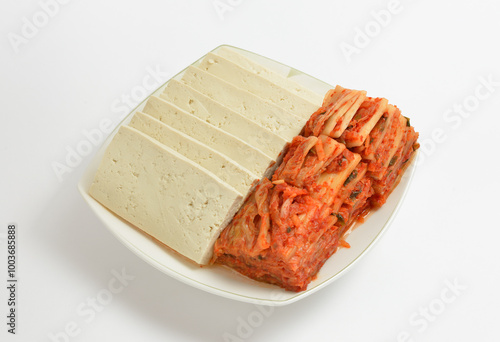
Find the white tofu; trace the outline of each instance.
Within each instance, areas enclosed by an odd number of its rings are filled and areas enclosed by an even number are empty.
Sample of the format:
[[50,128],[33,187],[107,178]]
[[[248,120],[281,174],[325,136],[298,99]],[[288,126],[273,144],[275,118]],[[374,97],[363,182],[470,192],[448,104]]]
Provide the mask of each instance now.
[[275,160],[249,145],[240,139],[213,126],[181,109],[173,104],[155,96],[150,96],[143,111],[164,123],[195,139],[226,156],[238,164],[252,172],[254,178],[259,179],[265,174],[270,164],[274,164]]
[[255,179],[251,172],[230,160],[225,156],[194,139],[167,125],[149,115],[137,112],[128,125],[142,132],[201,166],[211,172],[237,190],[240,194],[245,195],[251,187],[252,184]]
[[245,56],[232,48],[223,46],[214,53],[225,58],[242,67],[269,80],[274,83],[310,101],[318,106],[321,106],[323,99],[323,95],[314,92],[291,79],[285,77]]
[[242,67],[222,57],[210,52],[200,63],[199,68],[228,82],[238,87],[246,90],[282,108],[299,117],[305,118],[307,120],[320,106],[313,103],[265,78]]
[[207,264],[212,256],[214,243],[222,229],[229,223],[242,202],[242,196],[233,188],[208,171],[176,152],[144,134],[130,127],[123,126],[119,130],[107,149],[90,190],[90,195],[113,212],[181,254],[200,264]]
[[176,80],[171,80],[167,85],[163,93],[159,96],[201,119],[239,138],[262,152],[273,159],[281,152],[287,141],[269,130],[250,120],[238,113],[226,107],[187,85]]
[[299,117],[271,103],[267,102],[255,95],[245,90],[231,84],[194,66],[189,66],[182,77],[182,82],[201,92],[212,99],[239,113],[244,116],[285,139],[290,142],[300,132],[307,120]]

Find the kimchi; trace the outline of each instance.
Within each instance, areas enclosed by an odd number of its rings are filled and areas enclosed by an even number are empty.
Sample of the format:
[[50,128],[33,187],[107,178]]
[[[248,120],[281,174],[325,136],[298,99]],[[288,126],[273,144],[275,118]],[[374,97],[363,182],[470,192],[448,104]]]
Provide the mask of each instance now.
[[340,246],[350,246],[343,240],[350,227],[375,208],[383,205],[399,181],[409,161],[418,147],[418,135],[397,107],[390,105],[386,99],[366,97],[366,92],[346,89],[338,86],[326,94],[322,107],[313,113],[299,136],[295,137],[287,147],[281,163],[270,178],[263,178],[255,187],[231,222],[222,232],[215,244],[212,262],[230,267],[250,278],[277,285],[289,291],[303,291],[316,276],[322,266]]

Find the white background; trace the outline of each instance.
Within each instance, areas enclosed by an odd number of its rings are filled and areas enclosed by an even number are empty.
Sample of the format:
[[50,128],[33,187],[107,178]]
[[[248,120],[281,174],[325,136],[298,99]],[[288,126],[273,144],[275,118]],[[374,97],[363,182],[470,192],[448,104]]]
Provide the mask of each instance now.
[[[385,1],[313,1],[221,0],[68,1],[55,7],[32,1],[3,1],[0,16],[0,156],[0,251],[0,340],[5,341],[47,341],[68,327],[74,336],[66,338],[59,334],[58,341],[328,341],[499,341],[500,224],[497,217],[499,201],[500,50],[500,3],[496,1]],[[115,127],[127,107],[126,96],[138,104],[143,81],[155,68],[163,81],[220,44],[231,44],[283,62],[331,84],[367,90],[370,96],[383,96],[399,106],[419,132],[422,145],[420,164],[405,202],[393,224],[374,249],[347,274],[328,287],[296,303],[272,309],[262,321],[251,320],[262,315],[256,306],[225,299],[187,286],[155,270],[119,243],[93,214],[77,192],[76,184],[98,145],[58,176],[52,167],[66,164],[67,153],[85,142],[85,132],[95,131],[108,119]],[[19,278],[17,336],[7,334],[6,227],[11,221],[18,225]],[[78,312],[107,288],[114,270],[136,277],[95,314]],[[229,3],[223,12],[217,11],[213,4]],[[27,21],[40,26],[30,32]],[[351,45],[351,54],[341,51]],[[250,320],[254,327],[243,329]],[[481,85],[489,79],[490,87]]]

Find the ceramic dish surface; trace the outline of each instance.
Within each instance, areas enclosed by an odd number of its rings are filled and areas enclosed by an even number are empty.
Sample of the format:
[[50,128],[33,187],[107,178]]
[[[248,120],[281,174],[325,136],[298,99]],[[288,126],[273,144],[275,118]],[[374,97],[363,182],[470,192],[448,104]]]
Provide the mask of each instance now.
[[[79,190],[86,202],[102,222],[122,243],[139,257],[164,273],[186,284],[205,291],[231,299],[263,305],[285,305],[295,302],[312,294],[336,280],[361,259],[389,227],[402,203],[416,168],[416,155],[411,161],[399,184],[382,207],[372,212],[363,224],[352,231],[346,239],[351,247],[339,249],[324,265],[305,291],[296,293],[284,290],[276,286],[252,280],[226,267],[218,266],[207,266],[201,267],[181,256],[129,223],[116,216],[89,195],[89,189],[108,145],[118,129],[117,127],[107,139],[90,163],[78,185]],[[324,94],[335,87],[280,63],[250,52],[232,47],[247,56],[320,94]],[[146,99],[128,115],[118,127],[128,123],[136,111],[140,111],[145,107]],[[160,95],[168,82],[167,82],[150,95]],[[181,79],[182,71],[172,79]],[[197,66],[204,56],[192,64]],[[211,52],[216,52],[219,47]]]

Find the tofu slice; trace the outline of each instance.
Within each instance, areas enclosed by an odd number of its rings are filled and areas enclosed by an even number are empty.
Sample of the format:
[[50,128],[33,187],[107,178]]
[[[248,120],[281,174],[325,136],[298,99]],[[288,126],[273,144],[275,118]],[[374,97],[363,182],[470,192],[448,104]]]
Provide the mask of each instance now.
[[238,87],[246,90],[284,109],[297,116],[307,120],[320,106],[311,102],[292,92],[255,73],[253,73],[224,58],[209,52],[198,67],[203,70],[224,80]]
[[108,147],[90,189],[90,195],[113,212],[176,251],[200,264],[207,264],[212,256],[213,245],[222,230],[230,221],[240,206],[243,199],[239,192],[205,169],[148,136],[130,127],[122,126]]
[[225,156],[194,139],[167,125],[149,115],[137,112],[128,125],[142,132],[201,166],[211,172],[237,190],[243,197],[251,187],[253,182],[256,178],[253,174]]
[[257,96],[231,84],[194,66],[189,66],[182,78],[182,82],[199,91],[214,100],[237,112],[288,141],[292,140],[294,136],[298,135],[306,121],[306,119],[298,117],[277,106],[267,102]]
[[248,119],[240,114],[224,106],[189,86],[176,80],[171,80],[167,85],[161,98],[172,103],[202,120],[217,127],[222,130],[235,136],[264,153],[269,157],[274,158],[281,152],[287,141],[269,130]]
[[306,99],[320,107],[323,100],[323,95],[316,93],[294,81],[285,77],[245,56],[233,48],[223,46],[214,53],[229,60],[243,68],[249,71],[267,79],[281,87]]
[[201,142],[211,148],[225,155],[236,163],[249,170],[254,176],[254,178],[259,179],[268,172],[272,172],[272,170],[266,171],[271,164],[274,164],[274,159],[264,154],[246,143],[240,139],[213,126],[181,109],[173,104],[155,96],[151,96],[148,100],[144,109],[144,113],[148,114],[162,122]]

